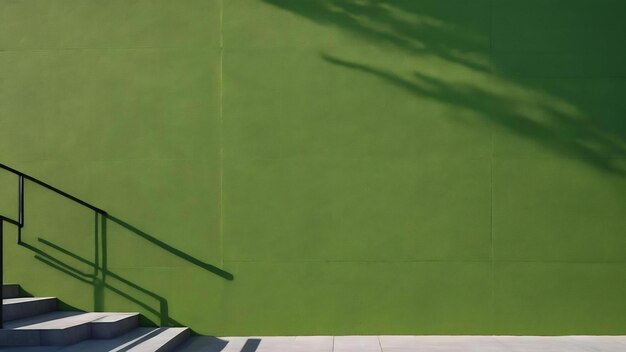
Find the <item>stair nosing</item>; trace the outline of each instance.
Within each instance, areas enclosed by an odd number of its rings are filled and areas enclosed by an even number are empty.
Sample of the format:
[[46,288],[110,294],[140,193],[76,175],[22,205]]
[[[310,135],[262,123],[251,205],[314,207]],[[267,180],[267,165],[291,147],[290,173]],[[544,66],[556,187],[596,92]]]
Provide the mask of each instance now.
[[[114,324],[128,318],[132,318],[139,315],[139,313],[98,312],[85,312],[55,311],[6,322],[5,323],[5,330],[34,331],[43,331],[62,330],[86,324]],[[36,326],[42,324],[51,323],[52,321],[65,319],[69,320],[73,319],[80,319],[80,316],[88,316],[90,315],[96,315],[91,319],[88,318],[83,321],[79,321],[74,323],[67,322],[68,325],[58,327]],[[98,321],[101,319],[109,317],[114,315],[118,315],[122,317],[114,321]],[[71,313],[77,313],[73,315],[62,316],[58,318],[54,316],[64,312]],[[28,320],[42,319],[49,317],[53,319],[48,320],[43,320],[29,324]],[[15,326],[23,323],[27,325]]]

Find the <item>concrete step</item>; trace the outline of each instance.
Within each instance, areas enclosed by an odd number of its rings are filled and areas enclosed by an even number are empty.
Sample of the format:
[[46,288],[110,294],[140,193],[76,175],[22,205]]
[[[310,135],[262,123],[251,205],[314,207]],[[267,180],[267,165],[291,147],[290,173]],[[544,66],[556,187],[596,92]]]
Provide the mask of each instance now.
[[181,344],[189,338],[190,334],[190,329],[185,327],[181,327],[177,328],[162,328],[156,329],[155,334],[145,341],[129,349],[128,352],[168,352],[173,351]]
[[60,311],[43,314],[37,316],[6,322],[4,328],[0,330],[0,346],[61,346],[70,345],[88,339],[110,339],[124,334],[138,326],[138,313],[91,313]]
[[3,299],[2,309],[3,315],[3,321],[7,322],[13,320],[21,319],[55,311],[57,308],[57,299],[54,297],[20,297],[18,298],[11,298]]
[[3,298],[16,298],[20,296],[20,290],[19,285],[15,284],[3,284],[2,293]]
[[[53,352],[83,352],[85,351],[94,352],[168,352],[175,351],[178,346],[183,343],[189,335],[189,328],[145,328],[143,327],[134,329],[127,333],[118,337],[106,340],[86,340],[73,345],[54,349]],[[27,352],[46,352],[53,351],[45,347],[33,347]],[[14,352],[26,352],[18,348],[7,350]]]

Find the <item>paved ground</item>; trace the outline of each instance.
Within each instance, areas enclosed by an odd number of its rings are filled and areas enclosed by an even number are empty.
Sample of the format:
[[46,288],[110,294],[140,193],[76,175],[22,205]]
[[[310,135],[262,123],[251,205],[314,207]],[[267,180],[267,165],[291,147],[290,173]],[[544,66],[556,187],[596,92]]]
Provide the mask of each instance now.
[[478,336],[324,336],[317,337],[226,337],[222,338],[208,337],[193,337],[178,351],[185,352],[319,352],[424,352],[626,352],[626,336],[578,336],[556,337],[537,337],[533,336],[519,337],[504,336],[500,337]]
[[[548,337],[526,336],[522,337],[500,336],[496,337],[484,336],[327,336],[301,337],[193,337],[179,348],[175,352],[626,352],[626,336],[580,336]],[[56,347],[0,348],[1,352],[61,352],[67,349]],[[90,352],[102,352],[122,351],[126,349],[117,349],[103,341],[101,346],[90,346]]]

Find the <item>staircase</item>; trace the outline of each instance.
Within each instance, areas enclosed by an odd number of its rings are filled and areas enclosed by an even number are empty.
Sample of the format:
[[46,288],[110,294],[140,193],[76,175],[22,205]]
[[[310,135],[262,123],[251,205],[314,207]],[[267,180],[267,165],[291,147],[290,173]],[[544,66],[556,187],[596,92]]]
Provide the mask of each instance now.
[[[172,351],[189,337],[190,331],[187,327],[159,328],[148,328],[138,327],[139,313],[122,313],[62,311],[57,310],[58,300],[54,297],[20,297],[20,287],[14,284],[8,285],[4,284],[2,289],[3,295],[2,313],[4,325],[0,332],[0,350],[4,350],[3,346],[65,346],[61,348],[55,348],[54,351],[64,352],[77,351],[94,351],[163,352]],[[30,348],[28,352],[34,352],[39,350]],[[41,351],[51,351],[42,347]]]

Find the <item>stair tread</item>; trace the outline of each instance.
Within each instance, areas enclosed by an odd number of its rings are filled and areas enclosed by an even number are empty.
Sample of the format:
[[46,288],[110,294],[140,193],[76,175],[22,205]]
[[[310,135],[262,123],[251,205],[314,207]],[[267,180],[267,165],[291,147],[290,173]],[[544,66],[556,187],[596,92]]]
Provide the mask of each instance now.
[[175,328],[161,328],[157,329],[156,334],[145,341],[129,349],[128,348],[128,352],[151,352],[156,351],[167,343],[181,334],[189,331],[189,329],[185,327]]
[[56,300],[56,297],[19,297],[15,298],[6,298],[2,300],[4,305],[14,304],[28,302],[33,302],[40,301],[49,300],[53,299]]
[[107,312],[106,315],[93,321],[93,322],[98,323],[106,323],[119,321],[132,316],[138,316],[139,314],[140,313],[130,312],[131,313],[125,312]]
[[137,328],[125,334],[111,339],[101,340],[93,340],[93,339],[82,341],[73,345],[67,346],[45,346],[23,347],[9,347],[1,348],[3,352],[61,352],[78,352],[82,351],[99,352],[118,352],[125,351],[129,348],[144,341],[146,339],[150,337],[157,328],[145,328]]
[[65,347],[60,352],[75,352],[82,351],[105,352],[125,351],[130,347],[140,343],[151,335],[157,328],[137,328],[116,338],[105,340],[86,340],[74,345]]
[[174,339],[182,334],[188,333],[189,329],[176,327],[164,328],[154,328],[138,327],[120,336],[109,339],[89,339],[67,346],[42,346],[20,347],[8,347],[2,348],[2,351],[21,352],[47,352],[51,351],[66,352],[77,352],[81,351],[100,352],[152,352],[157,351]]
[[53,297],[21,297],[17,298],[9,298],[3,299],[2,309],[3,313],[3,319],[5,322],[23,319],[56,311],[58,302],[57,298]]
[[62,348],[58,352],[76,352],[80,351],[101,352],[119,352],[123,351],[134,352],[153,352],[181,333],[182,333],[188,328],[137,328],[129,332],[116,338],[105,340],[86,340],[76,344]]
[[[4,323],[4,328],[0,330],[4,344],[13,345],[0,348],[3,351],[46,352],[50,351],[69,352],[85,351],[102,352],[156,352],[170,352],[187,339],[191,329],[184,327],[152,328],[145,328],[137,327],[138,312],[95,312],[61,311],[56,310],[58,299],[54,297],[15,297],[11,298],[4,298],[2,302],[4,313],[8,312],[10,317]],[[46,346],[26,346],[30,344]]]
[[138,315],[138,313],[118,313],[114,312],[92,313],[65,311],[57,311],[30,317],[16,320],[5,323],[4,329],[23,330],[40,330],[63,329],[87,323],[106,323],[119,321],[129,317]]

